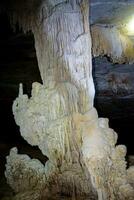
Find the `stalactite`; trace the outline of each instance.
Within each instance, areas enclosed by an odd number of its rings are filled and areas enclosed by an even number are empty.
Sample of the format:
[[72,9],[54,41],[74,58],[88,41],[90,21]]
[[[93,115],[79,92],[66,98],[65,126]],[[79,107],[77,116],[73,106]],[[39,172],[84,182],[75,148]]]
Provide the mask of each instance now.
[[107,25],[99,24],[91,26],[91,32],[93,45],[92,48],[93,55],[96,57],[99,56],[108,56],[114,64],[115,63],[133,63],[134,61],[134,52],[133,43],[132,39],[125,34],[125,32],[123,32],[122,27],[114,25]]

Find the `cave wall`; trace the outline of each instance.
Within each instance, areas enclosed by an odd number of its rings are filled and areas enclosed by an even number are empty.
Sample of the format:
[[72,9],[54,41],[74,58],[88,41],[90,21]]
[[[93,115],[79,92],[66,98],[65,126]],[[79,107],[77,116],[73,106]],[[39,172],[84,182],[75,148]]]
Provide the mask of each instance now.
[[134,1],[132,0],[98,0],[91,0],[90,14],[90,18],[91,24],[101,22],[107,22],[112,20],[110,19],[118,19],[120,21],[125,20],[129,17],[133,15],[134,5]]
[[[107,58],[100,58],[102,57],[93,59],[94,71],[94,79],[96,88],[96,92],[95,103],[100,116],[106,117],[107,116],[110,120],[110,124],[119,134],[119,142],[127,145],[128,150],[129,154],[134,152],[133,143],[133,135],[131,131],[134,127],[133,126],[134,113],[133,110],[134,101],[133,82],[134,78],[133,64],[129,65],[125,64],[113,64],[108,62]],[[91,24],[99,23],[106,24],[110,24],[111,22],[114,24],[121,24],[130,20],[133,15],[134,5],[134,0],[107,0],[109,1],[103,0],[91,0],[90,17]]]

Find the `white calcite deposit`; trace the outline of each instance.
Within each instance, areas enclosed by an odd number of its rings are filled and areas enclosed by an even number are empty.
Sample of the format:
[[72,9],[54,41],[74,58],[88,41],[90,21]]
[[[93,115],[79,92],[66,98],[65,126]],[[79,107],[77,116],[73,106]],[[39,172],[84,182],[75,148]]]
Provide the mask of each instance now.
[[29,99],[27,95],[23,95],[22,86],[20,86],[20,90],[19,97],[14,102],[13,107],[13,111],[17,125],[19,125],[21,134],[28,143],[32,145],[37,145],[41,150],[49,159],[44,167],[38,160],[31,159],[27,156],[17,154],[17,149],[12,149],[7,159],[6,172],[6,176],[9,184],[15,191],[21,195],[24,193],[28,194],[33,189],[35,193],[34,195],[38,197],[44,195],[46,188],[49,189],[55,185],[55,192],[64,193],[65,195],[84,196],[90,199],[97,199],[96,191],[100,200],[111,199],[133,199],[134,195],[134,184],[133,177],[134,171],[132,166],[126,171],[126,162],[125,160],[126,150],[125,146],[121,145],[115,146],[117,141],[117,135],[108,125],[108,119],[99,118],[95,109],[93,107],[88,113],[82,114],[75,112],[71,113],[71,116],[66,110],[66,103],[63,97],[56,88],[50,90],[38,83],[34,83],[33,85],[31,98]]
[[[126,151],[126,147],[122,145],[116,146],[117,138],[117,134],[109,127],[107,119],[99,118],[96,110],[93,106],[94,92],[94,86],[92,77],[91,48],[91,42],[89,26],[88,0],[74,1],[47,1],[41,1],[39,5],[33,4],[36,12],[32,12],[32,7],[23,1],[21,11],[19,5],[17,8],[17,1],[15,8],[18,21],[26,30],[32,29],[35,39],[35,45],[40,73],[42,78],[43,84],[33,83],[32,90],[30,99],[23,91],[22,84],[20,84],[19,95],[13,103],[13,112],[16,123],[20,128],[20,132],[23,138],[32,146],[38,146],[44,156],[48,156],[48,160],[44,166],[40,161],[30,158],[26,155],[19,155],[16,148],[11,149],[10,154],[7,158],[6,170],[5,174],[8,182],[15,192],[14,200],[24,200],[28,199],[35,200],[45,200],[52,199],[58,195],[58,199],[62,199],[63,195],[72,199],[109,200],[134,200],[134,180],[132,179],[134,172],[133,168],[126,170],[126,163],[125,159]],[[27,13],[29,14],[26,20]]]

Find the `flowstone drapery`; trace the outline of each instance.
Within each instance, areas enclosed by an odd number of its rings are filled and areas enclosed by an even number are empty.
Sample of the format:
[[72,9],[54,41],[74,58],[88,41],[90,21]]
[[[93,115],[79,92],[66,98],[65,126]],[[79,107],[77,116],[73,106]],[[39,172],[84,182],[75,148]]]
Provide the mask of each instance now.
[[133,42],[133,38],[128,36],[125,30],[125,23],[124,26],[112,24],[96,24],[92,26],[91,27],[91,31],[93,46],[92,51],[93,49],[93,55],[96,57],[101,55],[102,56],[107,56],[111,59],[113,63],[134,63],[134,53]]
[[[88,1],[84,0],[76,1],[48,1],[39,2],[36,8],[32,14],[24,9],[23,13],[17,6],[17,1],[14,5],[19,22],[25,29],[32,29],[35,39],[35,45],[39,67],[43,84],[33,83],[31,97],[24,94],[22,84],[20,84],[19,95],[13,105],[13,111],[16,123],[20,128],[20,132],[22,136],[28,143],[39,147],[42,153],[49,158],[45,166],[38,160],[29,158],[27,155],[19,155],[16,148],[11,149],[10,154],[7,158],[6,173],[7,181],[14,190],[16,194],[14,199],[52,199],[56,197],[61,200],[64,196],[76,199],[93,199],[106,200],[110,199],[127,200],[132,200],[134,196],[133,186],[134,166],[127,170],[125,160],[126,150],[125,146],[121,145],[115,146],[117,141],[117,135],[108,125],[108,120],[103,118],[98,118],[97,112],[93,106],[94,92],[94,86],[92,78],[91,45],[88,16]],[[24,14],[29,14],[27,22]],[[29,4],[25,2],[24,8]]]

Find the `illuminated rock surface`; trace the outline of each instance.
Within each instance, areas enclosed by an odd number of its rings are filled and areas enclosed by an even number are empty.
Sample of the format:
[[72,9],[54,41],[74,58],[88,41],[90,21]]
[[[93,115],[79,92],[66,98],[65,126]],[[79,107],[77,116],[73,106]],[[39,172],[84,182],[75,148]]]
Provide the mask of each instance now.
[[108,24],[110,25],[103,24],[99,24],[97,25],[93,25],[91,28],[93,47],[93,55],[96,57],[101,55],[102,56],[108,56],[114,64],[115,63],[133,63],[134,61],[134,57],[133,40],[128,36],[127,35],[121,28],[124,28],[122,27],[116,27],[116,25]]
[[117,135],[108,125],[108,120],[103,118],[98,118],[97,112],[93,106],[94,92],[94,86],[92,78],[91,47],[90,35],[88,25],[88,9],[87,2],[83,1],[77,5],[75,0],[70,3],[60,3],[53,7],[51,4],[57,1],[48,2],[50,4],[41,4],[42,8],[46,11],[41,14],[50,14],[41,16],[42,21],[36,21],[38,26],[34,24],[26,26],[26,17],[21,23],[21,18],[19,18],[20,25],[24,23],[24,29],[31,28],[34,34],[35,40],[35,45],[40,72],[44,84],[33,83],[31,95],[31,98],[23,94],[23,88],[20,84],[19,97],[14,101],[13,110],[15,120],[20,129],[21,134],[28,143],[34,146],[38,146],[42,152],[48,159],[45,166],[39,161],[28,157],[27,155],[19,155],[16,148],[10,150],[10,154],[7,158],[6,173],[7,181],[16,193],[14,198],[15,200],[36,199],[51,199],[58,194],[76,199],[77,198],[106,200],[111,199],[130,200],[134,198],[133,181],[131,177],[133,177],[133,168],[126,170],[126,164],[125,160],[126,150],[125,146],[121,145],[115,146],[117,139]]

